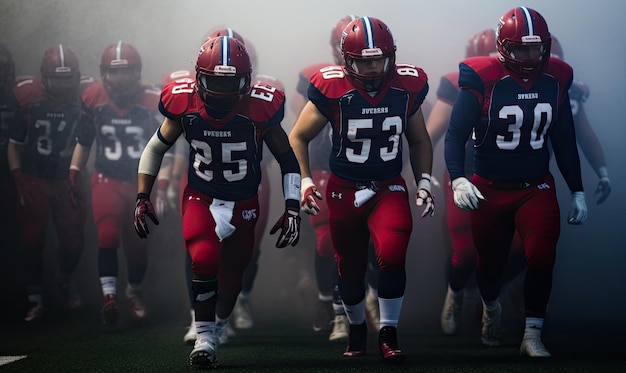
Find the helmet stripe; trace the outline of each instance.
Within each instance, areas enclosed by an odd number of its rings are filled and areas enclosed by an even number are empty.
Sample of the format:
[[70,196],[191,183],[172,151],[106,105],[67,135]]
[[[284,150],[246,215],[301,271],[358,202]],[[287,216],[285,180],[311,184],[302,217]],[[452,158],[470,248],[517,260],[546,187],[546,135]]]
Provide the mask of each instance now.
[[232,37],[235,38],[235,36],[234,31],[230,28],[226,28],[226,36]]
[[369,17],[362,17],[362,22],[364,26],[365,30],[366,42],[366,47],[369,49],[375,48],[374,41],[373,33],[373,29],[371,21]]
[[220,41],[221,47],[221,57],[222,65],[227,66],[228,64],[229,48],[229,44],[226,36],[222,36]]
[[60,44],[58,45],[59,51],[59,57],[60,67],[65,67],[64,54],[63,46]]
[[121,60],[122,48],[123,40],[122,42],[121,40],[117,42],[116,49],[116,55],[115,60]]
[[524,15],[524,16],[526,20],[527,34],[528,36],[533,35],[534,35],[534,27],[532,17],[528,8],[521,6],[520,9]]

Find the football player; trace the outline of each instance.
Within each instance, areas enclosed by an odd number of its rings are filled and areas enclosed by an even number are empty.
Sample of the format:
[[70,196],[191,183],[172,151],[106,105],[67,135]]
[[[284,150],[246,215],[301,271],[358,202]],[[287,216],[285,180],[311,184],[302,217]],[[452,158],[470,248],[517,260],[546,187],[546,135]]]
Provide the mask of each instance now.
[[[445,188],[444,193],[446,204],[447,227],[450,235],[452,254],[449,259],[447,271],[448,287],[440,319],[441,327],[445,334],[454,335],[457,331],[460,321],[463,302],[465,294],[464,290],[471,291],[472,287],[468,286],[476,265],[476,253],[472,239],[470,224],[470,215],[468,211],[459,209],[454,205],[453,194],[451,188]],[[426,127],[432,141],[435,145],[444,135],[448,127],[451,111],[459,91],[458,82],[459,72],[455,71],[442,76],[437,93],[437,99],[427,120]],[[466,58],[480,56],[488,56],[497,54],[494,29],[486,29],[470,37],[466,45],[465,54]],[[512,247],[507,278],[514,278],[525,266],[524,252],[519,239],[515,239]],[[473,149],[470,143],[466,148],[466,153],[464,169],[467,177],[471,177]],[[446,186],[450,184],[449,174],[445,171],[444,180]]]
[[[318,201],[320,209],[318,213],[309,217],[316,236],[316,248],[314,264],[318,291],[318,305],[313,327],[316,332],[327,329],[332,323],[332,329],[329,337],[329,341],[342,341],[347,339],[349,324],[339,294],[337,286],[338,276],[334,250],[330,236],[330,231],[328,223],[328,211],[325,200]],[[310,83],[310,79],[313,74],[323,68],[334,65],[340,66],[344,63],[341,51],[341,41],[342,33],[346,25],[358,17],[354,15],[346,15],[337,21],[332,27],[329,41],[333,58],[333,63],[319,63],[307,66],[300,71],[296,88],[296,93],[291,102],[293,110],[299,114],[307,103],[307,90]],[[310,162],[313,182],[319,187],[319,191],[322,197],[325,193],[329,172],[328,159],[331,153],[331,137],[330,126],[326,126],[309,144]],[[376,282],[378,265],[372,247],[370,247],[370,263],[368,267],[368,290],[366,298],[366,314],[368,323],[374,331],[378,331],[378,303]]]
[[[138,238],[124,223],[129,207],[135,205],[136,189],[136,172],[142,150],[159,124],[158,100],[160,93],[141,81],[142,61],[139,53],[133,44],[125,41],[119,41],[106,47],[101,57],[100,71],[102,81],[93,83],[85,89],[82,95],[84,105],[78,126],[78,142],[74,150],[70,170],[76,176],[84,169],[89,156],[92,144],[96,142],[94,171],[91,178],[92,211],[98,234],[98,272],[103,295],[102,317],[106,326],[113,327],[118,325],[119,314],[117,298],[118,278],[118,249],[122,242],[127,262],[128,281],[125,291],[132,319],[139,321],[144,320],[147,314],[142,294],[142,283],[147,270],[147,242]],[[161,214],[165,213],[165,192],[168,180],[163,176],[158,183],[159,187],[155,195]]]
[[[583,188],[571,106],[568,93],[573,77],[572,68],[561,60],[550,57],[551,37],[546,20],[536,10],[519,6],[508,11],[501,17],[496,29],[497,55],[467,58],[459,66],[459,94],[453,106],[445,140],[445,160],[451,180],[455,203],[460,209],[471,210],[471,232],[477,253],[477,280],[483,304],[481,339],[484,345],[499,346],[501,309],[498,297],[512,240],[516,230],[524,245],[527,265],[524,287],[525,327],[519,353],[533,357],[549,357],[550,353],[541,341],[541,332],[552,285],[552,274],[560,228],[560,215],[553,176],[549,170],[550,157],[549,140],[560,170],[571,192],[571,202],[568,215],[568,224],[581,224],[587,219],[587,210]],[[471,182],[465,175],[465,146],[472,132],[474,152]]]
[[45,51],[41,62],[40,77],[23,80],[16,85],[15,92],[19,107],[14,126],[11,130],[8,152],[9,165],[19,193],[18,216],[21,226],[21,249],[25,256],[28,299],[31,306],[23,320],[30,322],[40,319],[43,314],[42,292],[43,288],[43,252],[49,217],[51,214],[59,244],[60,289],[67,309],[74,310],[81,308],[82,303],[70,281],[80,259],[84,245],[84,204],[80,198],[71,199],[67,190],[74,189],[77,197],[82,194],[80,182],[70,171],[70,160],[76,141],[76,128],[81,108],[79,60],[73,50],[59,43]]
[[405,261],[407,248],[413,226],[406,183],[401,175],[403,166],[402,135],[408,140],[411,165],[418,190],[416,203],[424,208],[422,216],[433,216],[434,203],[430,190],[430,176],[432,169],[432,148],[420,107],[428,91],[427,77],[423,70],[413,65],[395,64],[396,46],[390,30],[383,21],[371,17],[361,17],[352,21],[344,28],[341,44],[344,65],[324,68],[313,74],[308,90],[308,100],[289,137],[302,170],[301,209],[314,216],[321,210],[318,201],[323,199],[311,176],[309,144],[330,122],[332,134],[332,147],[329,157],[330,175],[327,181],[325,196],[331,237],[339,269],[339,290],[350,326],[347,347],[343,356],[361,356],[366,353],[367,331],[365,312],[365,277],[368,261],[368,241],[372,240],[380,268],[379,281],[380,329],[378,333],[378,346],[384,361],[389,364],[402,364],[406,356],[397,343],[397,326],[406,283]]
[[165,119],[148,144],[141,157],[138,172],[138,192],[135,213],[135,229],[140,237],[147,237],[149,233],[146,217],[158,224],[149,194],[158,172],[163,155],[182,133],[189,145],[189,163],[188,182],[182,203],[182,230],[186,246],[192,258],[194,306],[197,337],[188,360],[193,368],[217,367],[218,338],[228,321],[242,286],[242,275],[250,260],[254,247],[255,226],[260,215],[258,193],[261,176],[262,147],[264,142],[281,166],[285,207],[285,211],[272,228],[270,234],[278,233],[277,248],[295,246],[299,239],[299,203],[300,171],[286,134],[280,124],[284,114],[284,93],[274,87],[262,84],[251,85],[252,66],[245,46],[235,38],[220,36],[204,42],[197,60],[195,80],[172,82],[163,88],[159,107]]

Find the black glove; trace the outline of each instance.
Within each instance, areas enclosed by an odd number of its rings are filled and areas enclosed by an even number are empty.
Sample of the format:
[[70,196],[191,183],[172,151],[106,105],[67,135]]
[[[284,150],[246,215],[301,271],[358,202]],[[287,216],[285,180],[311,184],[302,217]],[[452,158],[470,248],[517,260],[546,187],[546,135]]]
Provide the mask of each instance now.
[[299,239],[300,227],[300,223],[301,219],[299,215],[299,207],[286,207],[284,214],[277,221],[270,231],[270,234],[275,234],[280,228],[280,233],[276,245],[277,248],[283,248],[289,245],[294,246],[296,245]]

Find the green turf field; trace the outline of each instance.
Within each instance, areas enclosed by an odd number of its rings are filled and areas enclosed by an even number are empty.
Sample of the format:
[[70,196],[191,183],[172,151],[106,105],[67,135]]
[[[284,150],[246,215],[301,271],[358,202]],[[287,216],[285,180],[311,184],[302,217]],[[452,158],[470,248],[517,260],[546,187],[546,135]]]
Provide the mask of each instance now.
[[[400,330],[400,344],[408,356],[406,364],[401,367],[385,367],[377,354],[375,334],[369,334],[369,355],[361,358],[345,358],[341,356],[345,345],[327,342],[327,332],[313,333],[303,322],[287,322],[278,326],[262,320],[251,330],[237,331],[237,335],[230,338],[229,344],[218,349],[220,370],[230,372],[384,372],[392,371],[405,372],[626,372],[625,340],[623,335],[601,335],[587,331],[574,332],[570,330],[552,331],[544,339],[554,358],[539,360],[520,357],[517,352],[518,340],[513,336],[504,337],[504,346],[497,348],[482,347],[474,331],[465,330],[459,336],[447,337],[437,330],[422,331],[409,327]],[[188,357],[191,348],[183,344],[182,337],[185,332],[185,324],[178,319],[153,321],[142,326],[124,322],[116,332],[104,331],[93,315],[88,317],[84,315],[74,320],[45,320],[37,326],[4,325],[0,338],[0,356],[28,356],[18,361],[0,366],[1,372],[189,372]]]

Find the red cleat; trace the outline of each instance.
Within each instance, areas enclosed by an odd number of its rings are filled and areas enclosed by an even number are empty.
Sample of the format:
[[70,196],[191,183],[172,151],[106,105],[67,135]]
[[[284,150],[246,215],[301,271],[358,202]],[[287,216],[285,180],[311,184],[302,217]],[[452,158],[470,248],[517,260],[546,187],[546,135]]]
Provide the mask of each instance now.
[[380,352],[383,359],[386,364],[393,365],[400,365],[404,363],[406,357],[402,351],[398,346],[397,337],[397,328],[389,326],[384,326],[379,332],[378,340]]

